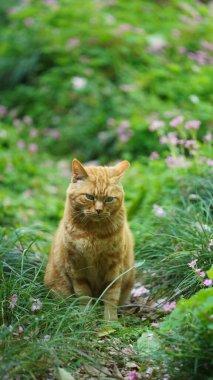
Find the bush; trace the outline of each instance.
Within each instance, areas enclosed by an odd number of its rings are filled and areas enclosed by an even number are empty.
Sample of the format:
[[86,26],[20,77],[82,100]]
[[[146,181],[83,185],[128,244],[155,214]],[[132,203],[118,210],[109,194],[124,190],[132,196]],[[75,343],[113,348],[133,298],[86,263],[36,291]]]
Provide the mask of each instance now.
[[[158,364],[164,373],[169,375],[173,379],[193,379],[197,380],[201,379],[211,379],[211,374],[213,366],[212,356],[213,352],[212,338],[213,320],[212,322],[213,302],[213,289],[202,289],[188,300],[184,299],[179,301],[175,309],[159,326],[154,333],[150,331],[147,344],[147,333],[144,333],[138,341],[138,347],[143,358],[150,361],[156,368]],[[153,379],[160,377],[155,377],[153,372]],[[162,359],[165,366],[162,365]]]

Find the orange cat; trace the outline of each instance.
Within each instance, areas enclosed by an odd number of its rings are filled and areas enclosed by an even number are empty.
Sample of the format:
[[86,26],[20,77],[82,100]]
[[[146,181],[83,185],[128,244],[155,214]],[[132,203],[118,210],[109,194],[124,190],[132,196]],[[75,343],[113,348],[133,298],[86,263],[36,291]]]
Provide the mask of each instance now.
[[129,166],[128,161],[123,161],[113,167],[90,166],[85,167],[75,158],[72,163],[72,180],[68,188],[63,219],[60,223],[53,240],[45,275],[45,284],[57,292],[63,295],[77,294],[84,302],[88,301],[88,297],[99,297],[103,292],[104,308],[104,319],[109,320],[117,319],[117,306],[124,304],[128,297],[134,281],[134,257],[132,236],[128,226],[124,204],[124,192],[119,180],[122,175]]

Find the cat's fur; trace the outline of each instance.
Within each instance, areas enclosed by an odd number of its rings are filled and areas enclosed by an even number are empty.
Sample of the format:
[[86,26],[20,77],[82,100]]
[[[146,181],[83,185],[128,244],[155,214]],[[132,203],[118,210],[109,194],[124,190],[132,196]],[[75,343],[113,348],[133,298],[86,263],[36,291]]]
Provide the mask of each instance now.
[[[117,319],[117,306],[124,304],[128,297],[134,281],[134,264],[133,241],[126,217],[123,188],[120,182],[120,178],[129,165],[128,161],[123,161],[113,167],[90,166],[84,167],[78,160],[74,159],[72,165],[72,180],[68,188],[63,219],[60,223],[53,240],[45,275],[45,285],[63,295],[75,294],[85,301],[83,296],[92,297],[99,297],[103,292],[104,308],[104,318],[108,320]],[[95,200],[87,199],[90,195],[95,196]],[[104,292],[108,286],[110,287]]]

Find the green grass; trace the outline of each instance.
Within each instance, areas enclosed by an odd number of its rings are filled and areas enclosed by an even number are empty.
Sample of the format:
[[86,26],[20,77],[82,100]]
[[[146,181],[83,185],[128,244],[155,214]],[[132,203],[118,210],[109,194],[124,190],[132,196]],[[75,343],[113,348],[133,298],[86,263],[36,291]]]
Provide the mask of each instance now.
[[[151,363],[138,354],[137,340],[150,326],[150,322],[156,322],[164,316],[162,306],[165,302],[185,296],[189,297],[204,286],[201,279],[187,264],[197,257],[197,267],[205,271],[212,265],[212,253],[209,249],[210,231],[196,226],[197,221],[202,225],[210,225],[212,182],[209,176],[211,172],[192,174],[188,171],[172,173],[167,170],[164,175],[167,180],[159,193],[153,192],[151,201],[149,192],[143,189],[144,198],[131,221],[136,243],[136,259],[141,265],[138,269],[138,279],[151,291],[148,298],[132,299],[131,306],[123,310],[118,324],[107,325],[103,320],[103,308],[99,301],[95,309],[82,311],[77,298],[57,299],[53,298],[43,284],[43,275],[47,256],[45,254],[50,244],[50,231],[53,227],[44,228],[49,222],[48,216],[43,220],[43,230],[37,225],[21,228],[2,228],[0,252],[1,256],[1,272],[2,284],[1,289],[2,305],[1,310],[2,326],[1,330],[2,360],[1,370],[3,378],[20,376],[24,379],[46,378],[48,376],[55,378],[58,368],[64,368],[78,378],[85,376],[88,371],[92,377],[90,366],[98,371],[112,371],[115,365],[127,375],[130,370],[127,364],[133,361],[142,374],[151,366],[156,367],[155,357]],[[153,214],[152,207],[156,202],[160,203],[166,213],[165,217],[158,217]],[[199,341],[197,338],[191,361],[195,361],[200,349]],[[18,298],[15,308],[11,310],[9,300],[15,293]],[[30,310],[38,298],[42,309],[35,311]],[[144,178],[150,175],[146,167],[140,167]],[[188,198],[192,191],[197,194],[197,199],[191,202]],[[179,331],[173,338],[173,344],[181,345],[178,339]],[[196,376],[201,376],[203,366],[196,368]],[[131,186],[126,179],[127,195],[131,192]],[[167,372],[171,373],[173,367],[169,361]],[[160,298],[164,300],[157,306],[153,306]],[[155,183],[158,169],[151,179]],[[18,333],[19,326],[23,327],[23,333]],[[186,350],[191,341],[185,341]],[[131,196],[127,203],[131,209]],[[35,211],[37,206],[35,196],[34,201]],[[205,353],[200,360],[205,361]],[[156,379],[154,370],[152,379]],[[110,353],[112,360],[108,363]],[[209,349],[204,345],[204,351]],[[165,371],[160,367],[163,375]]]
[[[3,233],[1,251],[1,276],[2,280],[1,295],[3,300],[1,310],[2,325],[1,330],[1,347],[2,357],[1,376],[14,378],[18,375],[24,379],[45,377],[50,373],[54,375],[57,367],[69,368],[69,371],[76,371],[83,363],[87,363],[101,370],[103,366],[102,360],[108,361],[105,356],[108,345],[104,345],[103,350],[99,349],[98,344],[106,342],[97,335],[104,327],[101,307],[96,307],[93,312],[80,310],[78,299],[71,297],[64,299],[54,299],[43,286],[44,256],[38,256],[39,248],[32,240],[29,247],[29,239],[32,239],[32,230],[25,229],[24,233],[20,230],[14,230],[9,233]],[[119,334],[115,324],[113,330],[117,336],[122,337],[125,330],[125,348],[129,339],[131,343],[131,332],[134,328],[128,325],[128,316],[124,321],[124,326]],[[41,302],[41,309],[32,312],[31,308],[36,299]],[[18,298],[15,306],[11,309],[9,300],[15,293]],[[120,361],[124,364],[124,357],[117,352]],[[23,329],[23,333],[18,333],[20,325]],[[134,358],[134,350],[130,349],[130,353]],[[114,341],[109,345],[116,346]],[[103,331],[103,336],[108,334]]]

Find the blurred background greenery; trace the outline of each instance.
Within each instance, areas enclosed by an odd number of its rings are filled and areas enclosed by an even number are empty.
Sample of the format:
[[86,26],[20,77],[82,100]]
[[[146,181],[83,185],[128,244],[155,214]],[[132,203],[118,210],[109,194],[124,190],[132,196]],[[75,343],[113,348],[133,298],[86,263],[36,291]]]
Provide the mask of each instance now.
[[[213,49],[212,38],[213,30],[211,2],[164,0],[159,1],[89,0],[81,4],[74,0],[2,0],[0,6],[1,35],[0,56],[0,115],[1,175],[3,204],[2,217],[5,222],[14,224],[20,211],[20,221],[34,219],[32,205],[36,202],[37,218],[44,219],[45,211],[49,220],[58,216],[56,210],[60,197],[57,192],[64,191],[70,177],[70,163],[72,158],[104,164],[124,158],[130,160],[137,173],[139,183],[131,186],[137,188],[137,195],[128,185],[130,198],[140,200],[143,183],[143,172],[154,173],[154,169],[149,170],[150,165],[161,173],[167,168],[172,169],[200,166],[202,171],[211,166],[212,117]],[[49,196],[56,199],[48,203],[48,209],[42,210]]]
[[84,161],[97,160],[106,164],[112,159],[126,158],[134,161],[156,150],[163,153],[164,148],[159,145],[157,137],[149,131],[150,123],[159,119],[165,122],[180,114],[187,119],[198,119],[203,124],[198,133],[201,140],[212,124],[212,108],[213,50],[212,39],[213,29],[211,4],[191,1],[183,2],[174,0],[144,1],[135,0],[131,1],[87,0],[81,4],[75,0],[44,0],[24,1],[2,0],[0,7],[1,33],[0,64],[1,102],[14,129],[19,131],[19,137],[27,142],[29,150],[50,153],[55,156],[73,155]]

